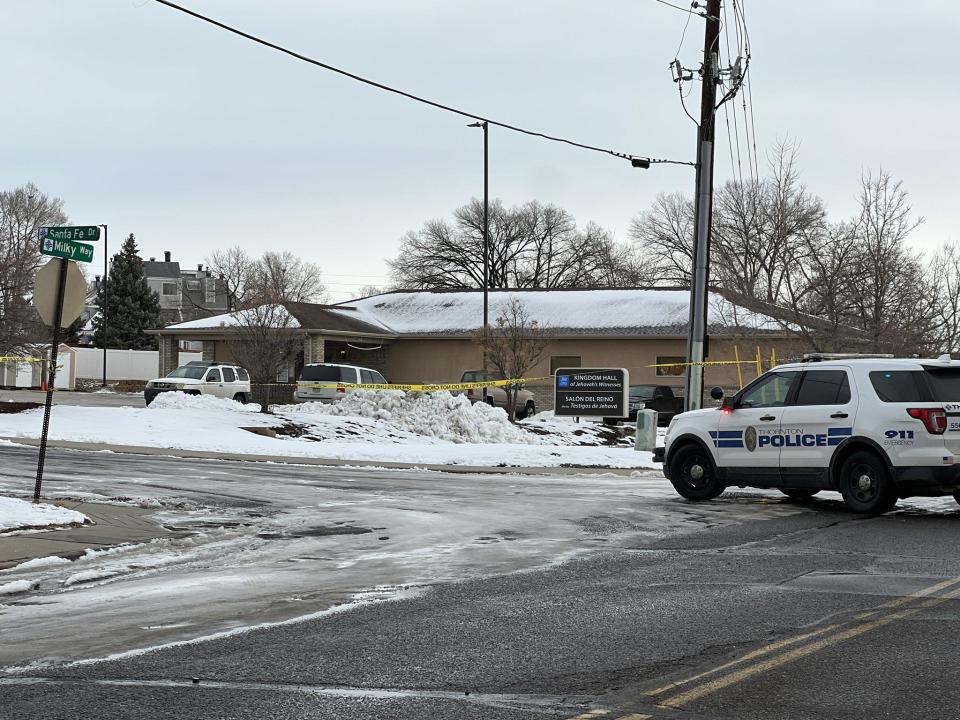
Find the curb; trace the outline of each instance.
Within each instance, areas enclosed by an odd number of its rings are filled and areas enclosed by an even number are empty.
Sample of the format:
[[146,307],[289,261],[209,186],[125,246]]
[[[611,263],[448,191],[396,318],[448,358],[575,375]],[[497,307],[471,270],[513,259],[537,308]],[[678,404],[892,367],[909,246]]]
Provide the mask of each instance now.
[[[481,466],[354,460],[343,460],[328,458],[261,455],[139,446],[114,445],[106,443],[48,440],[47,447],[52,448],[86,451],[108,451],[117,453],[191,459],[220,460],[334,467],[364,467],[394,469],[416,469],[458,474],[508,474],[531,475],[584,475],[615,474],[629,477],[635,472],[655,472],[657,468],[616,468],[592,466],[525,467],[517,466]],[[15,444],[36,447],[40,444],[39,439],[22,437],[0,437]]]

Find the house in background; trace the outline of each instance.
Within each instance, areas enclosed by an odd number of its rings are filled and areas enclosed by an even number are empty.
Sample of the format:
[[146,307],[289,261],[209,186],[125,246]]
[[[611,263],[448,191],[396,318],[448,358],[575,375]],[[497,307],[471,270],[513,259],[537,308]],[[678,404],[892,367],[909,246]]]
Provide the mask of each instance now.
[[[482,352],[473,338],[482,325],[482,292],[478,290],[445,291],[397,291],[332,305],[289,303],[285,305],[303,338],[303,351],[291,360],[290,375],[294,375],[305,362],[336,362],[361,365],[380,371],[392,383],[447,383],[459,381],[464,371],[482,368]],[[690,291],[683,289],[636,289],[542,290],[490,290],[490,321],[515,297],[543,330],[547,343],[544,355],[528,375],[544,379],[528,387],[537,395],[537,406],[545,410],[552,405],[552,382],[548,379],[558,367],[621,367],[629,369],[631,382],[683,386]],[[732,363],[706,367],[706,383],[735,388],[756,376],[761,365],[768,369],[772,356],[781,360],[799,355],[804,349],[796,336],[772,316],[754,312],[710,292],[708,320],[710,338],[709,359]],[[174,350],[183,340],[201,341],[205,360],[234,361],[229,344],[236,339],[237,314],[226,314],[173,325],[159,330],[162,370],[169,373],[176,361]],[[739,371],[733,361],[739,357],[744,362]],[[751,362],[760,355],[763,363]]]
[[165,251],[163,261],[158,261],[154,256],[143,262],[147,284],[160,298],[162,325],[185,322],[228,312],[228,295],[226,286],[223,280],[212,276],[211,272],[200,264],[189,270],[182,269],[179,262],[172,260],[170,251]]

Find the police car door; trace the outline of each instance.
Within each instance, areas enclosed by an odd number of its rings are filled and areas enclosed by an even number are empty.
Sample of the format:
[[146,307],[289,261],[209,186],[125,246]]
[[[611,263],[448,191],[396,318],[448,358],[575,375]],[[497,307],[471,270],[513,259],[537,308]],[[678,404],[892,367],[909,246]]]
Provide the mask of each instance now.
[[744,484],[763,485],[774,485],[780,483],[779,462],[780,444],[776,439],[780,434],[781,418],[800,373],[796,371],[769,372],[747,387],[737,398],[731,410],[722,412],[714,442],[717,448],[720,466],[726,468],[732,484],[743,479]]
[[782,482],[786,487],[811,488],[829,488],[828,466],[835,448],[845,439],[851,436],[857,405],[855,394],[851,392],[851,379],[847,368],[830,368],[804,371],[795,400],[784,410],[781,429],[782,443],[780,458]]

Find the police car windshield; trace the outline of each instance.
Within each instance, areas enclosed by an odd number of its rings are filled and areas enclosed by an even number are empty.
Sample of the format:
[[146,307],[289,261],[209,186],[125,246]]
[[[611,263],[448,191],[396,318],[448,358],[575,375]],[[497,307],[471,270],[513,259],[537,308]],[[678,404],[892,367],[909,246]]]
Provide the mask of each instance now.
[[165,377],[174,378],[202,379],[207,368],[202,366],[183,366],[170,373]]
[[642,386],[631,386],[629,390],[629,397],[635,399],[652,399],[655,392],[655,386],[644,385]]

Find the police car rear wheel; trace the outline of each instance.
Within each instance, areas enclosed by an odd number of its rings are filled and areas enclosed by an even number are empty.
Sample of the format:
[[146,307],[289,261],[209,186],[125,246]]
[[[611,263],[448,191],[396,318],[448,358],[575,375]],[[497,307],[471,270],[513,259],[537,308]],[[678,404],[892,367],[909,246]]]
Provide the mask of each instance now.
[[670,480],[676,491],[684,498],[695,501],[710,500],[720,495],[726,488],[717,480],[716,472],[709,454],[697,445],[690,444],[678,449],[671,459],[670,466]]
[[840,490],[846,507],[854,512],[869,514],[881,514],[889,511],[896,505],[897,497],[893,483],[881,460],[871,453],[860,451],[850,455],[842,465],[840,476]]
[[812,497],[818,493],[819,489],[807,488],[781,488],[780,491],[789,497],[797,499],[803,499]]

